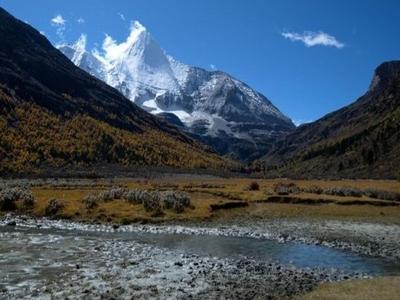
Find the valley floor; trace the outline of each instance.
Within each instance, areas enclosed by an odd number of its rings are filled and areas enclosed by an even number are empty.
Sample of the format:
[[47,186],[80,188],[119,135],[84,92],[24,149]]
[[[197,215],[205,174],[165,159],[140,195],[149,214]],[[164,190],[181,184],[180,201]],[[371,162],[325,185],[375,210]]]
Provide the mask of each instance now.
[[[17,213],[26,213],[32,216],[40,217],[45,215],[45,209],[50,199],[57,199],[63,204],[64,208],[51,217],[79,221],[105,223],[125,224],[129,223],[188,222],[212,220],[229,220],[235,217],[247,217],[251,219],[288,218],[358,220],[400,224],[400,199],[392,200],[384,200],[376,197],[372,198],[364,194],[355,196],[341,196],[310,192],[317,187],[323,190],[351,190],[364,191],[373,190],[400,195],[400,181],[382,180],[341,180],[337,181],[311,180],[294,180],[276,179],[272,180],[233,178],[224,178],[202,175],[181,175],[163,175],[151,178],[123,178],[90,180],[86,179],[65,179],[0,181],[0,186],[10,184],[19,185],[30,184],[36,201],[35,206],[29,211],[17,210]],[[162,216],[152,216],[151,212],[146,212],[142,205],[129,203],[121,199],[100,202],[94,209],[86,209],[83,200],[85,196],[114,188],[113,187],[154,191],[176,191],[185,193],[190,196],[193,207],[179,214],[166,210]],[[275,186],[280,184],[287,185],[294,184],[299,191],[278,196],[275,190]],[[252,189],[251,184],[257,185]],[[238,209],[227,209],[238,207]]]
[[[369,285],[371,281],[346,281],[337,285],[323,285],[315,289],[319,283],[349,279],[363,278],[365,274],[325,269],[310,269],[292,266],[275,261],[264,262],[248,257],[231,259],[205,256],[183,252],[178,254],[162,248],[141,243],[110,238],[100,243],[94,238],[86,238],[81,234],[72,237],[61,233],[25,232],[19,229],[28,228],[85,232],[133,232],[143,234],[167,234],[240,237],[337,249],[368,257],[378,257],[394,266],[377,275],[400,275],[400,207],[397,199],[379,199],[375,196],[371,197],[363,192],[368,189],[396,194],[400,191],[400,182],[363,180],[319,181],[260,180],[198,176],[173,175],[156,178],[80,180],[62,180],[30,181],[36,202],[31,210],[23,209],[19,202],[14,212],[3,212],[0,224],[9,229],[1,231],[0,238],[13,244],[35,241],[40,245],[47,245],[51,236],[67,245],[65,250],[56,248],[67,257],[65,274],[71,279],[46,283],[33,279],[31,284],[17,286],[1,287],[0,295],[11,298],[53,295],[57,297],[78,296],[89,299],[95,297],[112,297],[166,298],[205,298],[255,298],[265,299],[267,295],[278,299],[303,294],[315,288],[311,294],[305,295],[306,299],[342,299],[344,290],[351,288],[363,295],[363,284]],[[116,186],[131,189],[155,190],[160,191],[170,190],[188,193],[192,204],[179,214],[166,208],[162,215],[155,216],[145,210],[142,205],[129,203],[123,199],[102,202],[92,209],[87,209],[82,201],[86,195],[108,190]],[[375,292],[379,294],[379,285],[385,286],[385,299],[392,299],[398,279],[374,280]],[[50,198],[56,198],[63,207],[53,215],[45,215]],[[326,190],[357,190],[350,196],[326,194]],[[278,193],[277,185],[297,187],[287,193]],[[318,186],[322,191],[314,192]],[[71,256],[77,260],[67,260]],[[76,241],[76,247],[70,245]]]

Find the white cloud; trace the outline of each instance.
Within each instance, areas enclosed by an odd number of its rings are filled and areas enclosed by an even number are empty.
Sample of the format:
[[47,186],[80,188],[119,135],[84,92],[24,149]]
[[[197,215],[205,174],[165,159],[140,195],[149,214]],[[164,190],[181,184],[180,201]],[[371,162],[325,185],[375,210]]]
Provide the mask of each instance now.
[[43,31],[40,31],[40,34],[44,36],[47,34]]
[[59,14],[57,15],[53,18],[51,19],[51,23],[55,26],[64,26],[66,22],[66,20],[62,17],[63,16]]
[[84,19],[81,17],[79,18],[75,21],[79,24],[81,24],[85,23],[85,19]]
[[288,32],[283,32],[282,35],[283,37],[292,41],[300,41],[304,43],[307,47],[320,46],[330,46],[334,47],[339,48],[339,49],[344,47],[344,44],[340,42],[333,36],[323,32],[322,31],[316,32],[308,31],[306,31],[302,33]]
[[123,21],[126,21],[126,19],[124,15],[124,14],[119,12],[118,15]]
[[65,37],[64,38],[64,34],[66,27],[66,23],[67,21],[62,17],[63,16],[59,14],[52,18],[51,21],[52,26],[58,27],[57,28],[56,33],[60,40],[64,41]]
[[216,70],[216,66],[214,64],[210,64],[209,66],[211,70]]
[[121,53],[125,52],[138,38],[141,33],[147,29],[137,21],[136,21],[131,24],[131,30],[129,35],[126,41],[121,43],[117,43],[112,37],[106,34],[106,36],[103,42],[102,48],[104,52],[106,60],[113,60],[120,57]]

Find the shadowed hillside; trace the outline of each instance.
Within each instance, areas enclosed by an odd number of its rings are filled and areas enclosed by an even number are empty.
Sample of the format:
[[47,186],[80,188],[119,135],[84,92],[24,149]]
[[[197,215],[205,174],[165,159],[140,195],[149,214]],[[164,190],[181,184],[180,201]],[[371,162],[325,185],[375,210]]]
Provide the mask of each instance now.
[[202,145],[183,134],[174,127],[142,110],[115,90],[78,68],[61,53],[51,45],[49,41],[36,30],[13,17],[4,10],[0,8],[0,144],[0,173],[7,173],[36,171],[44,167],[58,167],[68,165],[88,165],[94,163],[117,163],[123,165],[145,165],[193,168],[222,168],[228,165],[226,161]]
[[272,173],[286,176],[307,177],[354,177],[391,178],[400,176],[400,60],[382,63],[376,70],[372,82],[368,91],[354,103],[337,111],[331,113],[312,123],[303,125],[276,144],[274,149],[265,156],[268,170]]

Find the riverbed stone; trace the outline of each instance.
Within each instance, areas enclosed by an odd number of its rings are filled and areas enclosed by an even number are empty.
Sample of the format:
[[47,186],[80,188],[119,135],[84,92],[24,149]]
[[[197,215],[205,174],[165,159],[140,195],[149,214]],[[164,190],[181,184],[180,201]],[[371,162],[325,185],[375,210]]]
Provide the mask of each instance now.
[[[66,297],[75,298],[88,289],[92,298],[110,297],[121,298],[144,298],[148,297],[165,298],[182,298],[203,299],[233,298],[237,299],[260,298],[264,299],[268,296],[273,298],[290,297],[295,294],[309,290],[322,282],[364,277],[363,274],[346,274],[337,270],[315,269],[301,269],[271,261],[263,262],[250,258],[236,259],[226,259],[181,253],[132,241],[126,241],[115,238],[101,240],[91,239],[89,233],[88,238],[80,235],[73,236],[76,246],[63,250],[72,255],[75,259],[66,270],[65,275],[58,276],[45,282],[34,280],[30,289],[19,289],[16,295],[27,298],[37,286],[39,296],[46,292],[45,286],[61,298]],[[214,234],[260,238],[279,239],[280,234],[290,235],[291,224],[281,224],[271,226],[244,223],[237,227],[225,226],[220,228],[216,225],[209,228],[198,225],[192,227],[153,225],[138,226],[130,225],[120,227],[117,231],[150,233]],[[66,221],[21,219],[11,217],[0,221],[4,225],[13,220],[19,225],[48,228],[71,231],[78,230],[92,232],[113,232],[112,227],[75,223]],[[391,236],[380,240],[384,245],[375,242],[367,243],[362,239],[357,240],[358,244],[349,244],[344,240],[334,241],[325,233],[326,246],[344,248],[350,245],[358,251],[366,247],[373,252],[386,248],[385,255],[396,253],[396,247]],[[11,232],[5,234],[3,238],[14,239],[16,243],[28,243],[31,238],[37,239],[45,245],[53,245],[50,239],[69,239],[71,235],[40,235],[40,228],[38,234],[16,237]],[[303,241],[307,243],[319,240],[303,232],[304,236],[292,235],[295,242]],[[327,221],[324,226],[330,231],[333,225]],[[0,291],[0,298],[4,297],[4,292]],[[299,226],[300,234],[304,227]],[[388,228],[388,234],[394,233]]]

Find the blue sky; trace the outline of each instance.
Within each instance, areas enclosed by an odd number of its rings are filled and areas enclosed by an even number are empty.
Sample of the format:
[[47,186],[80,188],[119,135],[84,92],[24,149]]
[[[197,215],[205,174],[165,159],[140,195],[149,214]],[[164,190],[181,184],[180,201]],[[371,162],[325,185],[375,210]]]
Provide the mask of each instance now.
[[23,0],[0,0],[0,6],[44,33],[54,44],[63,39],[67,42],[73,42],[83,33],[87,34],[90,47],[100,47],[106,33],[118,41],[125,41],[132,20],[138,20],[145,25],[166,52],[184,63],[210,69],[214,66],[233,75],[264,94],[283,112],[296,121],[307,121],[314,120],[353,101],[367,90],[374,68],[382,62],[400,58],[400,0],[323,1],[311,0],[296,1],[238,0],[134,0],[128,1],[70,0],[66,1],[42,0],[29,1]]

